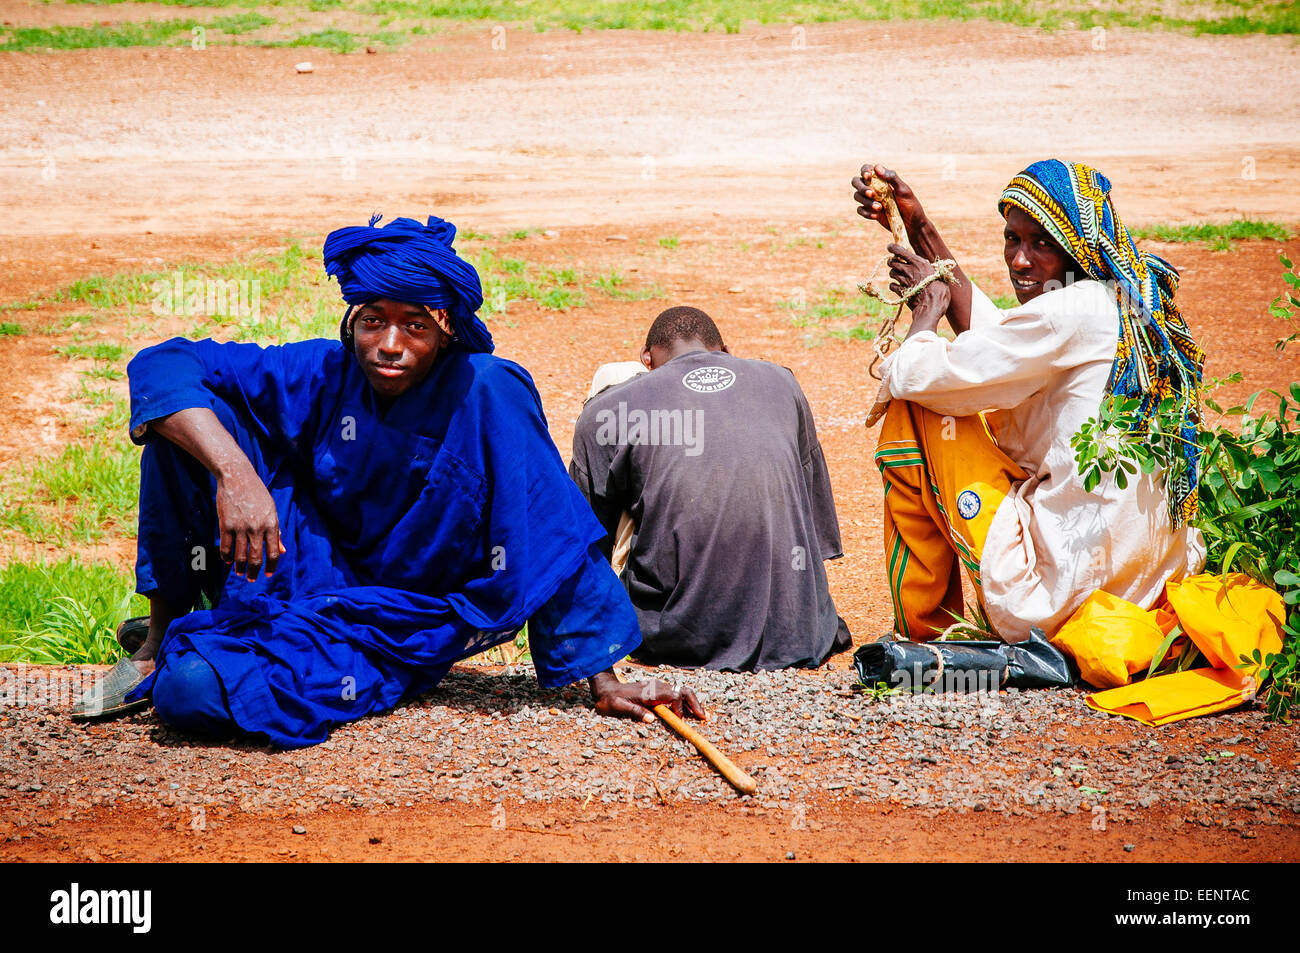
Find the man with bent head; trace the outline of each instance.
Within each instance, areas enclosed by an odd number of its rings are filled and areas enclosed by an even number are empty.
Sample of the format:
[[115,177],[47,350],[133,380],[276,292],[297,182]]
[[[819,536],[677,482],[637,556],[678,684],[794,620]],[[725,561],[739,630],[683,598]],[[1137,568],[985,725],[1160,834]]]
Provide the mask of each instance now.
[[615,556],[623,513],[631,520],[625,566],[617,565],[639,618],[643,642],[635,657],[647,663],[731,670],[754,670],[815,666],[850,646],[849,633],[830,596],[823,561],[843,554],[829,477],[809,405],[791,371],[778,365],[731,356],[712,318],[696,308],[676,307],[659,314],[649,330],[640,362],[651,371],[605,388],[589,400],[576,426],[570,472],[608,533],[601,545],[606,557]]
[[348,305],[337,341],[315,340],[273,347],[175,339],[142,351],[130,364],[132,438],[143,444],[137,586],[152,604],[147,637],[138,651],[108,674],[101,713],[88,701],[82,715],[123,713],[151,698],[162,720],[189,733],[221,737],[244,732],[285,748],[319,743],[338,724],[383,711],[436,685],[456,661],[508,640],[527,622],[539,683],[554,687],[588,677],[598,712],[644,719],[658,703],[703,717],[694,695],[659,683],[621,685],[610,667],[639,644],[636,617],[621,586],[595,547],[603,532],[569,479],[548,433],[538,394],[524,368],[491,355],[492,337],[475,313],[483,299],[478,275],[452,248],[456,227],[432,216],[426,224],[405,218],[370,226],[339,229],[325,239],[324,262]]

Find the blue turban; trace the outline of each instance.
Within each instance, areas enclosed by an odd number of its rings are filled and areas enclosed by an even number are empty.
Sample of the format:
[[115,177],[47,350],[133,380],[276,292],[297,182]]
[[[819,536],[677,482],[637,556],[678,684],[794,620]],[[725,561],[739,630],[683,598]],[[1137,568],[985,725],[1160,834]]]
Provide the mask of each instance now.
[[381,298],[424,305],[447,310],[457,341],[470,351],[491,353],[494,347],[491,335],[476,313],[483,302],[482,284],[474,267],[457,255],[452,247],[457,227],[441,218],[430,216],[426,226],[411,218],[397,218],[382,227],[375,226],[382,216],[374,215],[367,226],[346,227],[331,232],[324,242],[323,255],[326,272],[337,278],[343,298],[350,307],[342,328],[344,337],[350,337],[349,318],[353,307]]

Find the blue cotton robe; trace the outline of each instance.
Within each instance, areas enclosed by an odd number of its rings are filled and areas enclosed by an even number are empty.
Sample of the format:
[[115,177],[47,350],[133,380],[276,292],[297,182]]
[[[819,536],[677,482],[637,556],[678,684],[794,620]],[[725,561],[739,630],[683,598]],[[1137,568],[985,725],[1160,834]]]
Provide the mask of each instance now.
[[[133,439],[161,441],[143,425],[186,408],[212,408],[244,449],[275,500],[285,552],[274,575],[251,582],[229,571],[214,609],[191,612],[171,623],[159,653],[157,672],[136,694],[150,690],[174,653],[196,652],[217,672],[226,706],[238,727],[286,747],[319,743],[335,725],[393,707],[402,698],[432,688],[456,661],[508,640],[530,618],[530,647],[540,684],[557,687],[605,670],[640,644],[636,616],[620,584],[598,552],[603,530],[566,472],[546,427],[539,396],[526,370],[510,361],[452,346],[441,354],[427,378],[383,409],[354,357],[338,342],[319,340],[273,347],[175,339],[140,352],[129,365]],[[213,543],[215,526],[168,525],[194,522],[176,487],[165,486],[166,506],[146,495],[161,478],[143,479],[137,591],[174,596],[199,541]],[[211,483],[188,488],[191,495],[211,492]]]

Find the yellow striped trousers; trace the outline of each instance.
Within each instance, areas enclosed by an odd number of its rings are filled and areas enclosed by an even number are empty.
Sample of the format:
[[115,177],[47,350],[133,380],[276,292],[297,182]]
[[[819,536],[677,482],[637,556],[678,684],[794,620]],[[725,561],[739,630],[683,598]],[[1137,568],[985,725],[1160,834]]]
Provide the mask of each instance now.
[[930,641],[962,614],[963,602],[960,570],[965,568],[982,603],[980,560],[992,518],[1013,484],[1027,476],[998,446],[987,414],[959,417],[940,415],[911,402],[895,399],[885,417],[875,458],[884,482],[884,531],[885,553],[896,631],[900,637],[916,641]]

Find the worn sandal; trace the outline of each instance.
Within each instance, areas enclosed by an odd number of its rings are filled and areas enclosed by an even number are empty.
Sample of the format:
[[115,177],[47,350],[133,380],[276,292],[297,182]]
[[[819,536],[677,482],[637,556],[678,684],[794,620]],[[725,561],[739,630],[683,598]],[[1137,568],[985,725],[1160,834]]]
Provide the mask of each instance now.
[[142,675],[130,659],[121,659],[90,690],[83,694],[71,712],[71,718],[76,721],[114,718],[148,708],[152,704],[148,697],[127,703],[126,696],[148,676]]

